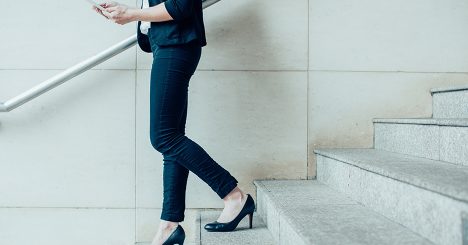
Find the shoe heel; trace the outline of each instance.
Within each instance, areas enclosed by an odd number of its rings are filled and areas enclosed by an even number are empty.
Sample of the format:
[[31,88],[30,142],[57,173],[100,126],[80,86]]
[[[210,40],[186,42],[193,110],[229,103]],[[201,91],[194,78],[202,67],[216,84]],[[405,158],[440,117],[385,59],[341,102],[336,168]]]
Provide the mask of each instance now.
[[253,217],[253,213],[249,213],[248,216],[249,214],[249,229],[252,229],[252,223]]
[[183,245],[185,241],[185,234],[183,238],[178,244],[180,245]]

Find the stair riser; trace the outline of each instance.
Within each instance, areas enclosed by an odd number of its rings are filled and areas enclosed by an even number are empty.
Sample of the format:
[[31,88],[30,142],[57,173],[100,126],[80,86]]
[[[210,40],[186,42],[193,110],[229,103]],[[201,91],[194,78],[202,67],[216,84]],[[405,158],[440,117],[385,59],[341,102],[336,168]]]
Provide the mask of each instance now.
[[267,226],[273,236],[274,240],[280,245],[306,245],[306,244],[297,233],[285,219],[283,215],[279,211],[278,213],[278,208],[274,206],[268,196],[264,194],[265,189],[261,188],[257,188],[257,207],[256,211],[263,220]]
[[257,187],[256,198],[257,196],[256,211],[263,220],[267,227],[270,231],[272,234],[275,241],[275,242],[279,242],[279,222],[278,218],[279,218],[278,214],[273,212],[275,210],[271,205],[271,201],[268,200],[268,196],[264,195],[263,191],[259,190]]
[[445,244],[449,245],[462,244],[462,226],[461,211],[468,212],[468,204],[398,181],[393,179],[387,178],[342,162],[319,155],[317,155],[317,179],[335,189],[347,194],[352,198],[366,206],[394,221],[407,227],[415,232],[437,244]]
[[468,90],[461,90],[463,91],[458,91],[435,93],[433,95],[433,118],[468,118]]
[[374,148],[378,149],[437,160],[468,166],[468,127],[441,126],[435,125],[400,124],[394,123],[374,123],[375,137]]

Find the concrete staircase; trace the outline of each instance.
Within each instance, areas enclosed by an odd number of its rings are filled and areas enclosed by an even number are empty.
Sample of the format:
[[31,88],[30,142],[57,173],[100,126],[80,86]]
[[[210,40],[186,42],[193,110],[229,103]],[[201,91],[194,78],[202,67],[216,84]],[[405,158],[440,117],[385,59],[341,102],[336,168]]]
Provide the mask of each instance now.
[[430,90],[433,97],[433,118],[419,119],[374,119],[374,149],[323,149],[315,150],[317,158],[317,180],[258,180],[254,182],[257,188],[257,211],[278,244],[427,244],[468,245],[468,87],[461,87]]

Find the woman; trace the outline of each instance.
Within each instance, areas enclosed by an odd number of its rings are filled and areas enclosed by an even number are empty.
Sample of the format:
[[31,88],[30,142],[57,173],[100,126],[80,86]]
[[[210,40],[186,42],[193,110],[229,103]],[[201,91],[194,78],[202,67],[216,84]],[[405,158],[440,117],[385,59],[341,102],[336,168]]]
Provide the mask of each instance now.
[[153,54],[150,89],[150,138],[152,146],[163,155],[163,202],[160,226],[153,240],[153,245],[166,244],[183,244],[185,237],[184,229],[178,223],[184,220],[186,182],[190,170],[210,186],[224,202],[224,209],[216,221],[207,224],[203,227],[209,231],[232,231],[245,216],[249,213],[249,224],[252,229],[252,217],[255,207],[254,202],[250,194],[245,194],[237,185],[238,181],[226,170],[213,160],[204,149],[185,135],[185,125],[187,113],[188,93],[189,82],[199,62],[202,48],[206,43],[201,0],[149,0],[149,8],[140,9],[130,7],[113,1],[100,4],[106,11],[92,7],[99,13],[118,24],[122,25],[135,21],[152,22],[148,34]]

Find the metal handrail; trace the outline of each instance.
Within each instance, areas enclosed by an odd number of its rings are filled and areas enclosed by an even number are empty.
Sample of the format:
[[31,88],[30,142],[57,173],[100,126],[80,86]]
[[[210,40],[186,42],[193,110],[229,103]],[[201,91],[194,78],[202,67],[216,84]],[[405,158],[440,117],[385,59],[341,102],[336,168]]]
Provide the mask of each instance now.
[[[137,44],[137,35],[135,34],[130,37],[85,60],[65,70],[30,89],[4,102],[0,102],[0,112],[8,112],[26,103],[67,81],[68,81],[77,76],[106,61],[116,55],[119,54]],[[206,8],[221,0],[203,0],[203,8]]]

